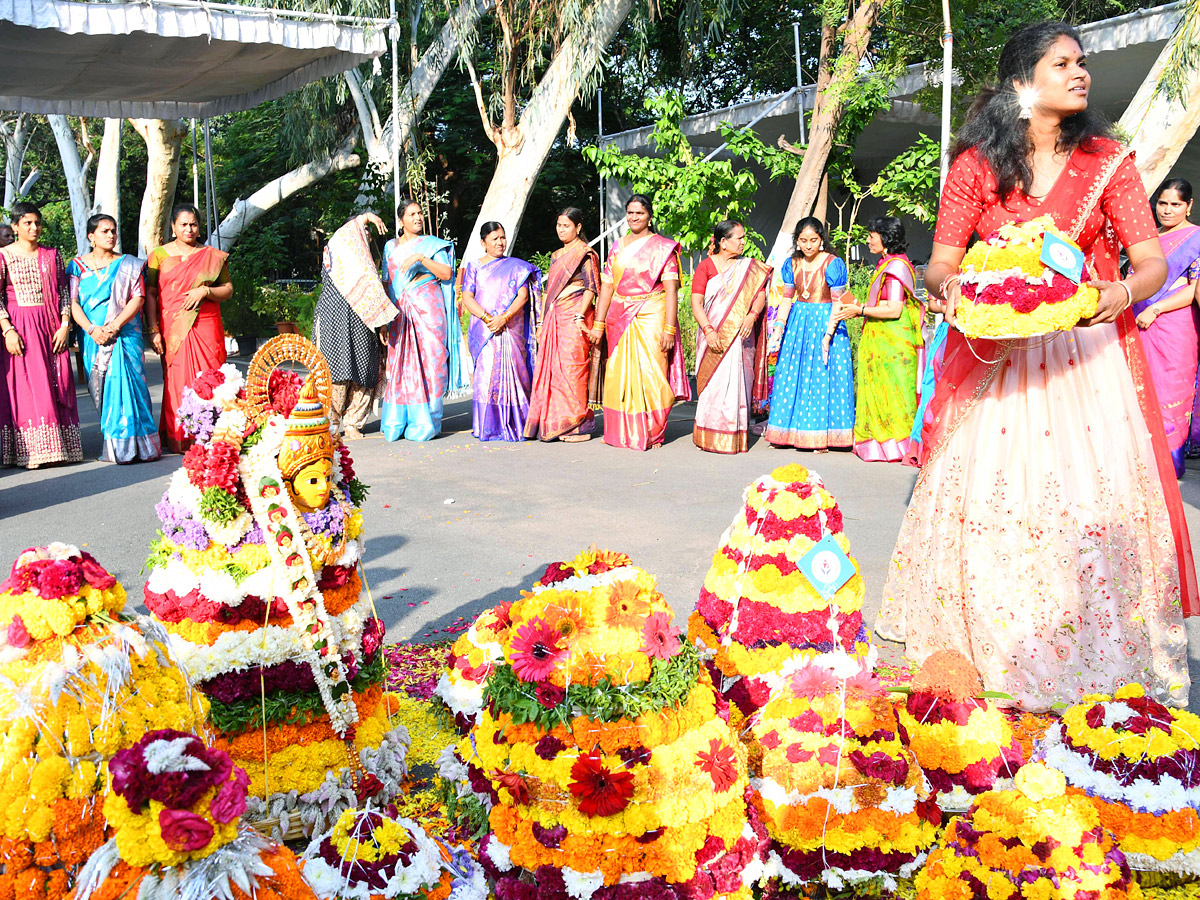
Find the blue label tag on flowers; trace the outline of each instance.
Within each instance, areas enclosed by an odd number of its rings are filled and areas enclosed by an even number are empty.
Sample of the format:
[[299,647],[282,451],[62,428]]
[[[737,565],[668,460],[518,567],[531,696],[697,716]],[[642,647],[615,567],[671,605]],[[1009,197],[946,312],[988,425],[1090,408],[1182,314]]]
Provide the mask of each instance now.
[[1044,235],[1041,262],[1046,266],[1061,274],[1077,285],[1082,282],[1085,259],[1083,252],[1073,244],[1047,231]]
[[832,535],[827,535],[799,559],[797,566],[818,592],[825,598],[831,598],[855,573],[854,564],[842,550]]

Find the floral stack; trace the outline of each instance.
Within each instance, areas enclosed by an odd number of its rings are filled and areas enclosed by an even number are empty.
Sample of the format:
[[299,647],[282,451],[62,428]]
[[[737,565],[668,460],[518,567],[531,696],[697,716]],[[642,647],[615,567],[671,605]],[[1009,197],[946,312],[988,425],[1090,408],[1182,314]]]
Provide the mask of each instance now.
[[889,892],[896,887],[896,878],[911,878],[933,844],[942,817],[917,763],[898,738],[895,711],[881,682],[869,671],[839,678],[819,660],[793,671],[785,688],[776,694],[753,722],[750,730],[761,753],[761,777],[754,780],[762,818],[773,840],[765,873],[785,889],[794,890],[807,883],[822,881],[834,890],[853,885],[855,890]]
[[451,851],[436,844],[416,822],[370,810],[351,809],[344,812],[330,830],[313,838],[305,852],[302,864],[304,876],[319,900],[444,900],[487,900],[488,892],[482,869],[463,849]]
[[1113,696],[1093,695],[1065,711],[1060,722],[1050,727],[1037,752],[1047,765],[1061,772],[1069,785],[1083,791],[1096,809],[1102,825],[1111,832],[1134,869],[1200,876],[1200,718],[1188,711],[1169,709],[1146,695],[1139,684],[1120,687]]
[[[553,566],[537,587],[508,608],[509,627],[500,639],[505,654],[486,681],[487,702],[473,731],[458,747],[494,801],[480,855],[499,900],[533,900],[538,897],[670,900],[687,897],[749,898],[766,835],[752,825],[746,801],[746,752],[727,722],[727,707],[713,688],[693,648],[681,641],[669,608],[651,576],[629,564],[592,573],[590,564],[567,572]],[[597,560],[625,560],[598,552]]]
[[871,671],[875,656],[862,619],[863,582],[855,564],[855,573],[830,597],[823,596],[799,569],[799,561],[822,539],[830,535],[844,554],[850,552],[839,507],[816,474],[797,464],[781,467],[747,487],[742,508],[721,539],[689,623],[689,636],[707,660],[719,690],[747,716],[761,707],[785,682],[789,670],[820,657],[856,671]]
[[202,729],[207,711],[202,696],[192,690],[179,668],[171,661],[162,627],[146,617],[128,618],[122,614],[126,598],[124,588],[92,556],[72,546],[57,543],[23,552],[0,587],[0,772],[0,899],[57,900],[73,886],[79,866],[105,841],[105,821],[100,802],[109,758],[138,741],[146,731],[169,724]]
[[[363,485],[355,477],[348,450],[332,436],[327,415],[330,387],[328,366],[314,346],[291,334],[272,340],[257,353],[244,380],[232,365],[201,373],[184,393],[179,415],[194,440],[157,510],[163,526],[149,557],[145,603],[170,633],[174,649],[211,704],[210,723],[219,735],[215,744],[250,775],[250,817],[278,819],[283,834],[298,822],[306,834],[323,829],[341,810],[356,804],[361,788],[383,793],[380,802],[395,794],[405,773],[406,731],[390,728],[383,688],[382,625],[360,588]],[[283,367],[295,362],[309,370],[307,380]]]
[[304,881],[292,852],[239,822],[247,806],[248,776],[222,751],[209,748],[196,735],[171,729],[151,731],[110,761],[111,786],[104,800],[104,812],[115,835],[92,855],[82,870],[71,900],[176,900],[181,897],[207,900],[311,900],[313,894]]
[[466,734],[474,724],[483,707],[484,687],[496,664],[503,661],[503,648],[500,642],[508,627],[507,613],[511,604],[504,603],[478,616],[465,633],[460,635],[453,645],[446,667],[440,675],[433,694],[452,715],[461,733]]
[[1142,896],[1123,854],[1101,823],[1098,812],[1081,791],[1068,787],[1061,773],[1037,762],[1028,764],[1017,773],[1012,790],[986,792],[976,798],[968,814],[951,819],[941,843],[916,878],[917,900],[969,900],[982,896],[994,900],[1077,900],[1084,897],[1123,900]]
[[906,702],[897,709],[901,741],[912,751],[936,795],[939,806],[946,811],[965,812],[975,796],[986,791],[1012,788],[1013,777],[1024,762],[1023,750],[1008,719],[984,694],[982,682],[975,667],[958,651],[937,651],[924,662],[915,677]]

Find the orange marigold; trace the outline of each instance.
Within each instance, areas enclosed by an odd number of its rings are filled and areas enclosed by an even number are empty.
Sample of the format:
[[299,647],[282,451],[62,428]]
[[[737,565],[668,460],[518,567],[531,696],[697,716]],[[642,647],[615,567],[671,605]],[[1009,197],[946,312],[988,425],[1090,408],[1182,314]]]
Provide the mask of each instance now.
[[913,690],[931,693],[945,700],[955,702],[964,702],[978,696],[983,690],[983,685],[978,672],[972,663],[957,650],[939,650],[930,655],[921,666],[913,680]]

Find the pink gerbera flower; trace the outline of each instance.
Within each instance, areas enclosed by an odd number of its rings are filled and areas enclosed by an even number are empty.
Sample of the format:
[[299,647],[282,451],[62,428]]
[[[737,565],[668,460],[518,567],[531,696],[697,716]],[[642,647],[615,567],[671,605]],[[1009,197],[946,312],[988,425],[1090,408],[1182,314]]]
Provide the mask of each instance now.
[[648,617],[643,624],[643,642],[642,651],[653,658],[665,660],[670,658],[678,652],[680,647],[679,632],[671,626],[671,614],[667,612],[656,612]]
[[790,678],[790,686],[796,696],[813,698],[825,695],[832,692],[837,688],[837,684],[831,672],[823,667],[814,665],[808,665],[794,671]]
[[534,619],[518,627],[511,643],[511,664],[516,675],[523,681],[538,682],[546,678],[565,655],[562,635],[546,621],[539,619]]

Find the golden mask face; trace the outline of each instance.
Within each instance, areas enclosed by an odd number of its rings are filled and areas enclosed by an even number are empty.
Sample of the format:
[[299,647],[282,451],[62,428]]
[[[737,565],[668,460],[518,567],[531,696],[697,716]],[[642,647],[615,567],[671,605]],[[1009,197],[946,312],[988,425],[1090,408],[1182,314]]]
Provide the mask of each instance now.
[[302,468],[291,481],[292,495],[297,506],[304,512],[311,512],[325,508],[329,500],[333,485],[332,472],[332,461],[325,459],[321,459]]

